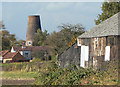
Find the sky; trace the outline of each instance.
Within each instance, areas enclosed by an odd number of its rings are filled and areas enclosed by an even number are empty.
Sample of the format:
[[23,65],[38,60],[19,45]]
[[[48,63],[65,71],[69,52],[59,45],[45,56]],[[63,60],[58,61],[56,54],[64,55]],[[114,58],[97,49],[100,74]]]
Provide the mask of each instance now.
[[[81,24],[86,28],[84,29],[88,30],[95,26],[94,19],[96,19],[98,14],[102,13],[101,12],[101,8],[102,2],[2,2],[2,10],[0,8],[0,11],[2,11],[2,17],[0,15],[0,20],[2,20],[5,25],[7,30],[12,34],[15,34],[17,38],[17,39],[21,39],[25,40],[26,38],[27,25],[28,21],[28,16],[31,15],[40,15],[41,19],[41,24],[43,32],[45,29],[50,33],[54,31],[58,31],[60,30],[56,27],[62,24]],[[1,2],[0,5],[1,7]]]

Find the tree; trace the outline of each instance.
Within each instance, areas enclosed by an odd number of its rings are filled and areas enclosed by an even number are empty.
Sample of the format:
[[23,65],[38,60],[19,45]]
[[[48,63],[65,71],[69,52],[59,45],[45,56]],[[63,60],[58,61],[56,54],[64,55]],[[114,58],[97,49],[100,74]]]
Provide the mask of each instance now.
[[46,59],[45,58],[45,51],[42,50],[42,51],[38,49],[34,50],[36,51],[32,51],[32,56],[33,54],[34,58],[40,58],[42,60]]
[[1,31],[2,33],[2,50],[8,50],[13,46],[15,46],[15,43],[13,43],[17,40],[16,39],[14,34],[10,34],[7,30]]
[[20,44],[18,40],[17,42],[15,35],[14,34],[10,34],[10,32],[6,30],[5,25],[4,26],[3,22],[0,21],[0,31],[1,29],[0,33],[1,39],[0,37],[0,42],[1,42],[3,43],[0,43],[0,47],[1,45],[2,47],[1,46],[0,49],[5,50],[11,50],[9,49],[13,46],[19,46]]
[[1,20],[0,22],[0,30],[3,29],[5,29],[5,26]]
[[114,2],[110,0],[105,0],[105,2],[103,3],[101,8],[102,12],[100,15],[99,13],[96,20],[95,18],[95,24],[97,25],[104,21],[105,20],[109,18],[115,14],[119,12],[120,12],[120,1],[118,0],[115,1],[117,2]]
[[61,30],[59,32],[55,32],[55,31],[48,36],[46,41],[48,45],[52,47],[54,49],[52,50],[55,55],[56,53],[56,55],[61,53],[66,49],[69,47],[69,43],[72,39],[74,35],[75,39],[77,36],[82,34],[84,31],[84,27],[80,24],[73,25],[71,24],[63,24],[57,27]]
[[44,46],[45,45],[45,41],[48,35],[47,31],[46,29],[43,33],[39,28],[37,31],[36,37],[35,35],[35,39],[33,43],[33,46]]
[[26,41],[24,40],[19,40],[14,42],[15,46],[23,46],[23,43],[24,45]]

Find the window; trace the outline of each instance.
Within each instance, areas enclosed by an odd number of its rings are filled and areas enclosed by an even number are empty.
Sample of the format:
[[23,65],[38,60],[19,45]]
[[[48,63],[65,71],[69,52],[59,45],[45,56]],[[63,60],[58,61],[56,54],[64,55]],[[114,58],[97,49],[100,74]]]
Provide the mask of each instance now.
[[25,57],[28,57],[28,53],[25,53]]
[[27,43],[30,45],[31,45],[31,42]]
[[78,38],[77,41],[77,45],[80,46],[81,46],[81,39]]
[[2,56],[0,56],[0,60],[2,60]]
[[107,39],[107,45],[109,46],[113,46],[116,42],[115,37],[111,36],[110,35]]

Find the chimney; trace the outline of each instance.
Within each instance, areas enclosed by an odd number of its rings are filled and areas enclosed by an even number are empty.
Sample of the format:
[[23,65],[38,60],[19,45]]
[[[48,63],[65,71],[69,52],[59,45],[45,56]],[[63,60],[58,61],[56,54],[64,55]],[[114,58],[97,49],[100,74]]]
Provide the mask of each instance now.
[[23,46],[26,46],[26,41],[23,41]]
[[22,48],[26,48],[26,41],[23,41]]

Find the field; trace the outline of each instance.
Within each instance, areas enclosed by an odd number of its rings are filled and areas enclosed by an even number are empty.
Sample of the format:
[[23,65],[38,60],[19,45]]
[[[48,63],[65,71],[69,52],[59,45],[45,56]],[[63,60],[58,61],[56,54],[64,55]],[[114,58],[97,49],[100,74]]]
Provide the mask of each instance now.
[[[96,70],[92,70],[91,68],[86,69],[79,67],[79,69],[72,65],[68,68],[58,68],[58,66],[55,61],[44,61],[34,60],[33,62],[25,63],[15,63],[5,64],[1,65],[3,66],[2,77],[4,79],[15,80],[13,79],[26,80],[33,80],[32,85],[117,85],[119,83],[118,80],[118,70],[116,62],[110,62],[107,68],[107,70],[101,71]],[[31,85],[31,82],[30,83]]]

